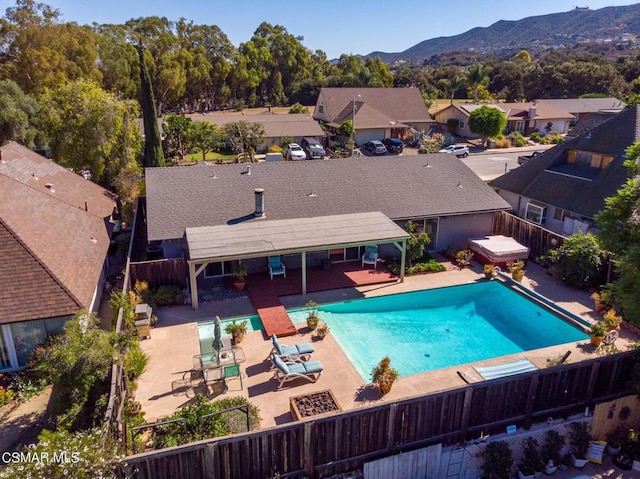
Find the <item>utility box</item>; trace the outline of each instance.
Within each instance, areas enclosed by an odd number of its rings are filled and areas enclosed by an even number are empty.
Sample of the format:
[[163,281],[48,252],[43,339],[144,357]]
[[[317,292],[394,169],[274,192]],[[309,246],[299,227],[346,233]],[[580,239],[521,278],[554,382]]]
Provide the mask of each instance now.
[[136,306],[135,312],[136,316],[135,326],[136,326],[138,336],[140,339],[145,338],[150,338],[150,324],[152,313],[152,308],[148,304],[144,303]]

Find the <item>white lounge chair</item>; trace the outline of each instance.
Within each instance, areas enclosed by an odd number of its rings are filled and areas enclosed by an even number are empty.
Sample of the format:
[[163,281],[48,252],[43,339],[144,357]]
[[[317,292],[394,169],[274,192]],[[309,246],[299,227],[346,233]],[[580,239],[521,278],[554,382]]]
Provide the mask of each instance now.
[[534,371],[538,369],[535,365],[525,358],[523,358],[512,362],[495,366],[488,366],[482,367],[478,366],[472,367],[480,377],[475,377],[472,373],[466,372],[458,371],[459,376],[466,382],[470,383],[486,380],[496,379],[517,374]]

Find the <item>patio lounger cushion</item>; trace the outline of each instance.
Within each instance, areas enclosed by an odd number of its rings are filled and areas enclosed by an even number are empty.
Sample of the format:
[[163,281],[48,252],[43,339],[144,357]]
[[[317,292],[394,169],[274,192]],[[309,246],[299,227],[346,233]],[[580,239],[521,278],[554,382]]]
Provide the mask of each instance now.
[[311,382],[316,382],[323,370],[323,368],[319,360],[286,364],[278,355],[273,355],[272,359],[275,367],[274,378],[280,381],[278,389],[282,387],[284,383],[290,381],[301,378]]
[[480,367],[480,366],[473,367],[474,372],[466,372],[458,371],[459,376],[467,383],[475,382],[500,378],[517,374],[534,371],[538,369],[535,365],[525,358],[501,365]]
[[272,335],[273,350],[271,350],[284,359],[286,357],[294,361],[301,359],[310,358],[314,351],[313,346],[309,343],[299,343],[294,345],[288,346],[280,344],[276,335]]

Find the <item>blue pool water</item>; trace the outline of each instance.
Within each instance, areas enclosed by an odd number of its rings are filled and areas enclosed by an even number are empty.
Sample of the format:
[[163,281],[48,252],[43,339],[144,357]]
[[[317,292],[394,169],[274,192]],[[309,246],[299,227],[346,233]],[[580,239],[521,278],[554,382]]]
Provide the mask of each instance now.
[[[331,327],[331,333],[350,359],[364,380],[369,382],[371,369],[385,356],[390,356],[392,366],[404,376],[515,353],[587,339],[587,334],[497,281],[489,281],[472,284],[322,305],[319,309],[319,316]],[[304,323],[306,316],[305,309],[288,312],[294,323]]]

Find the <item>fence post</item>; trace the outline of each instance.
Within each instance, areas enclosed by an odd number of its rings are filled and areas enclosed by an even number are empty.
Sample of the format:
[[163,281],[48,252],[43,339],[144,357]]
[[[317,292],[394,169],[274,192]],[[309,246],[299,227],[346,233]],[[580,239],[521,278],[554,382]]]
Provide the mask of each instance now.
[[473,396],[473,387],[466,387],[464,397],[462,414],[461,421],[460,435],[459,442],[467,442],[467,432],[468,432]]
[[533,413],[536,400],[536,393],[538,385],[539,374],[533,374],[529,385],[528,398],[525,410],[525,418],[523,426],[524,430],[529,430],[533,423]]
[[590,403],[592,401],[597,380],[599,368],[600,366],[600,362],[593,362],[592,365],[588,386],[585,397],[585,402]]
[[394,402],[390,406],[389,411],[389,415],[387,425],[387,442],[386,447],[387,451],[392,452],[394,447],[394,443],[395,435],[394,433],[395,429],[394,427],[398,404]]
[[315,478],[314,471],[314,459],[313,450],[314,450],[313,443],[313,437],[312,430],[314,422],[310,421],[305,423],[304,428],[304,437],[303,460],[304,468],[306,472],[306,476],[311,479]]

